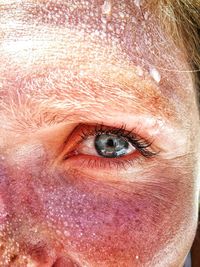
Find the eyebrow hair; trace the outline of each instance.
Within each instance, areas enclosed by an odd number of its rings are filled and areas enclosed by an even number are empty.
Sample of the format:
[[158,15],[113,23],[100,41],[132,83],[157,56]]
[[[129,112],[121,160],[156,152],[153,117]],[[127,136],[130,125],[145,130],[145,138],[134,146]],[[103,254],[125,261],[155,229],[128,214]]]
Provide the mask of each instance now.
[[[24,91],[23,82],[20,82],[23,88],[16,89],[13,84],[13,91],[9,90],[8,95],[5,97],[8,103],[4,103],[4,109],[11,115],[7,116],[19,123],[15,127],[15,129],[24,129],[25,125],[31,126],[54,125],[69,120],[73,122],[78,119],[91,121],[91,117],[95,118],[95,117],[103,121],[105,114],[109,115],[109,110],[106,111],[105,107],[110,107],[114,111],[126,114],[134,114],[135,112],[139,114],[157,116],[160,114],[161,117],[171,117],[174,112],[173,106],[169,102],[168,98],[165,97],[151,85],[143,91],[140,91],[141,88],[136,88],[130,85],[129,87],[115,82],[111,83],[102,83],[94,82],[91,80],[77,80],[71,81],[68,85],[62,78],[58,78],[54,83],[55,86],[46,90],[44,85],[50,84],[48,78],[41,79],[38,77],[33,80],[25,81],[26,87],[29,88],[29,92]],[[45,90],[38,90],[42,86]]]

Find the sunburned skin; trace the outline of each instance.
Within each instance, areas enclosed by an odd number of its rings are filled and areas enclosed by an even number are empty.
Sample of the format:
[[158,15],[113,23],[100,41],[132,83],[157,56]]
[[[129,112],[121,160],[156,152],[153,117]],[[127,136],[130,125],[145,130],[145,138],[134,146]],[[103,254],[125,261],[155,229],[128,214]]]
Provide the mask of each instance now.
[[[0,0],[0,56],[1,60],[0,69],[0,147],[1,151],[0,164],[0,267],[52,266],[109,267],[115,266],[130,267],[140,266],[173,267],[182,267],[186,256],[193,242],[197,224],[199,187],[198,170],[198,152],[199,146],[198,111],[192,74],[184,71],[189,69],[184,51],[176,46],[167,34],[163,32],[155,16],[142,6],[139,1],[25,1],[12,1]],[[153,140],[152,150],[159,153],[153,157],[146,158],[139,154],[128,156],[132,163],[125,165],[122,158],[118,159],[96,159],[96,163],[92,165],[92,156],[76,155],[83,147],[76,148],[76,154],[70,154],[76,145],[78,124],[85,128],[102,123],[110,127],[119,127],[124,123],[129,131],[133,130],[143,138]],[[109,160],[110,164],[102,165]]]

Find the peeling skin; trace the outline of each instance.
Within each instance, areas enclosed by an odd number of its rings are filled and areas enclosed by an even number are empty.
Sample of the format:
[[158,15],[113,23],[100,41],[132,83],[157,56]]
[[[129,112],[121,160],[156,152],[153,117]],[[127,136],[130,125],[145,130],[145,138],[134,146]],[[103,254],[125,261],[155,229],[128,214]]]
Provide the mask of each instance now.
[[[158,23],[155,15],[150,13],[139,1],[19,1],[0,1],[0,92],[0,266],[9,267],[36,267],[62,266],[109,267],[119,266],[136,267],[181,267],[193,241],[197,224],[199,185],[198,160],[199,144],[198,111],[192,74],[181,72],[189,69],[183,50],[177,48]],[[102,124],[118,127],[125,123],[129,131],[135,129],[143,138],[154,140],[153,149],[160,151],[160,156],[148,159],[139,156],[123,167],[97,168],[100,164],[89,165],[81,155],[64,160],[67,151],[74,146],[75,137],[72,133],[78,124]]]

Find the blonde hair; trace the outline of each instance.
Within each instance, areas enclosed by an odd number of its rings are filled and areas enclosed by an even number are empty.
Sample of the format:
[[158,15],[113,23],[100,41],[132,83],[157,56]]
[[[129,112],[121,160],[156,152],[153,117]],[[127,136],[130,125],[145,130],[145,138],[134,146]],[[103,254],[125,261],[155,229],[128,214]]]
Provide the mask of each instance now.
[[177,45],[186,51],[187,59],[191,67],[194,72],[197,84],[198,90],[198,95],[200,95],[200,33],[200,0],[154,0],[150,1],[146,1],[147,8],[154,12],[157,16],[164,28],[172,37]]

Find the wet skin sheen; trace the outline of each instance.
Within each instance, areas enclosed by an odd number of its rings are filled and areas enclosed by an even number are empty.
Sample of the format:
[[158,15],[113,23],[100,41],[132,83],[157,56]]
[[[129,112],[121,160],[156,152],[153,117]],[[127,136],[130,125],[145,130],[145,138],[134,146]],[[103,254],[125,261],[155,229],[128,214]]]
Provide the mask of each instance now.
[[[8,267],[44,266],[133,267],[141,266],[172,267],[182,267],[186,256],[193,242],[197,223],[199,184],[197,168],[199,142],[198,111],[192,74],[184,71],[189,68],[186,57],[162,29],[154,15],[136,1],[121,1],[117,3],[106,1],[43,1],[30,1],[0,1],[0,152],[0,266]],[[90,129],[90,125],[103,124],[109,127],[119,127],[125,123],[127,130],[133,130],[143,138],[153,140],[152,150],[159,153],[154,157],[146,158],[139,153],[128,155],[129,162],[118,159],[101,159],[94,155],[71,154],[77,139],[77,127],[80,123],[85,130]],[[76,151],[85,152],[86,148],[80,145]]]

